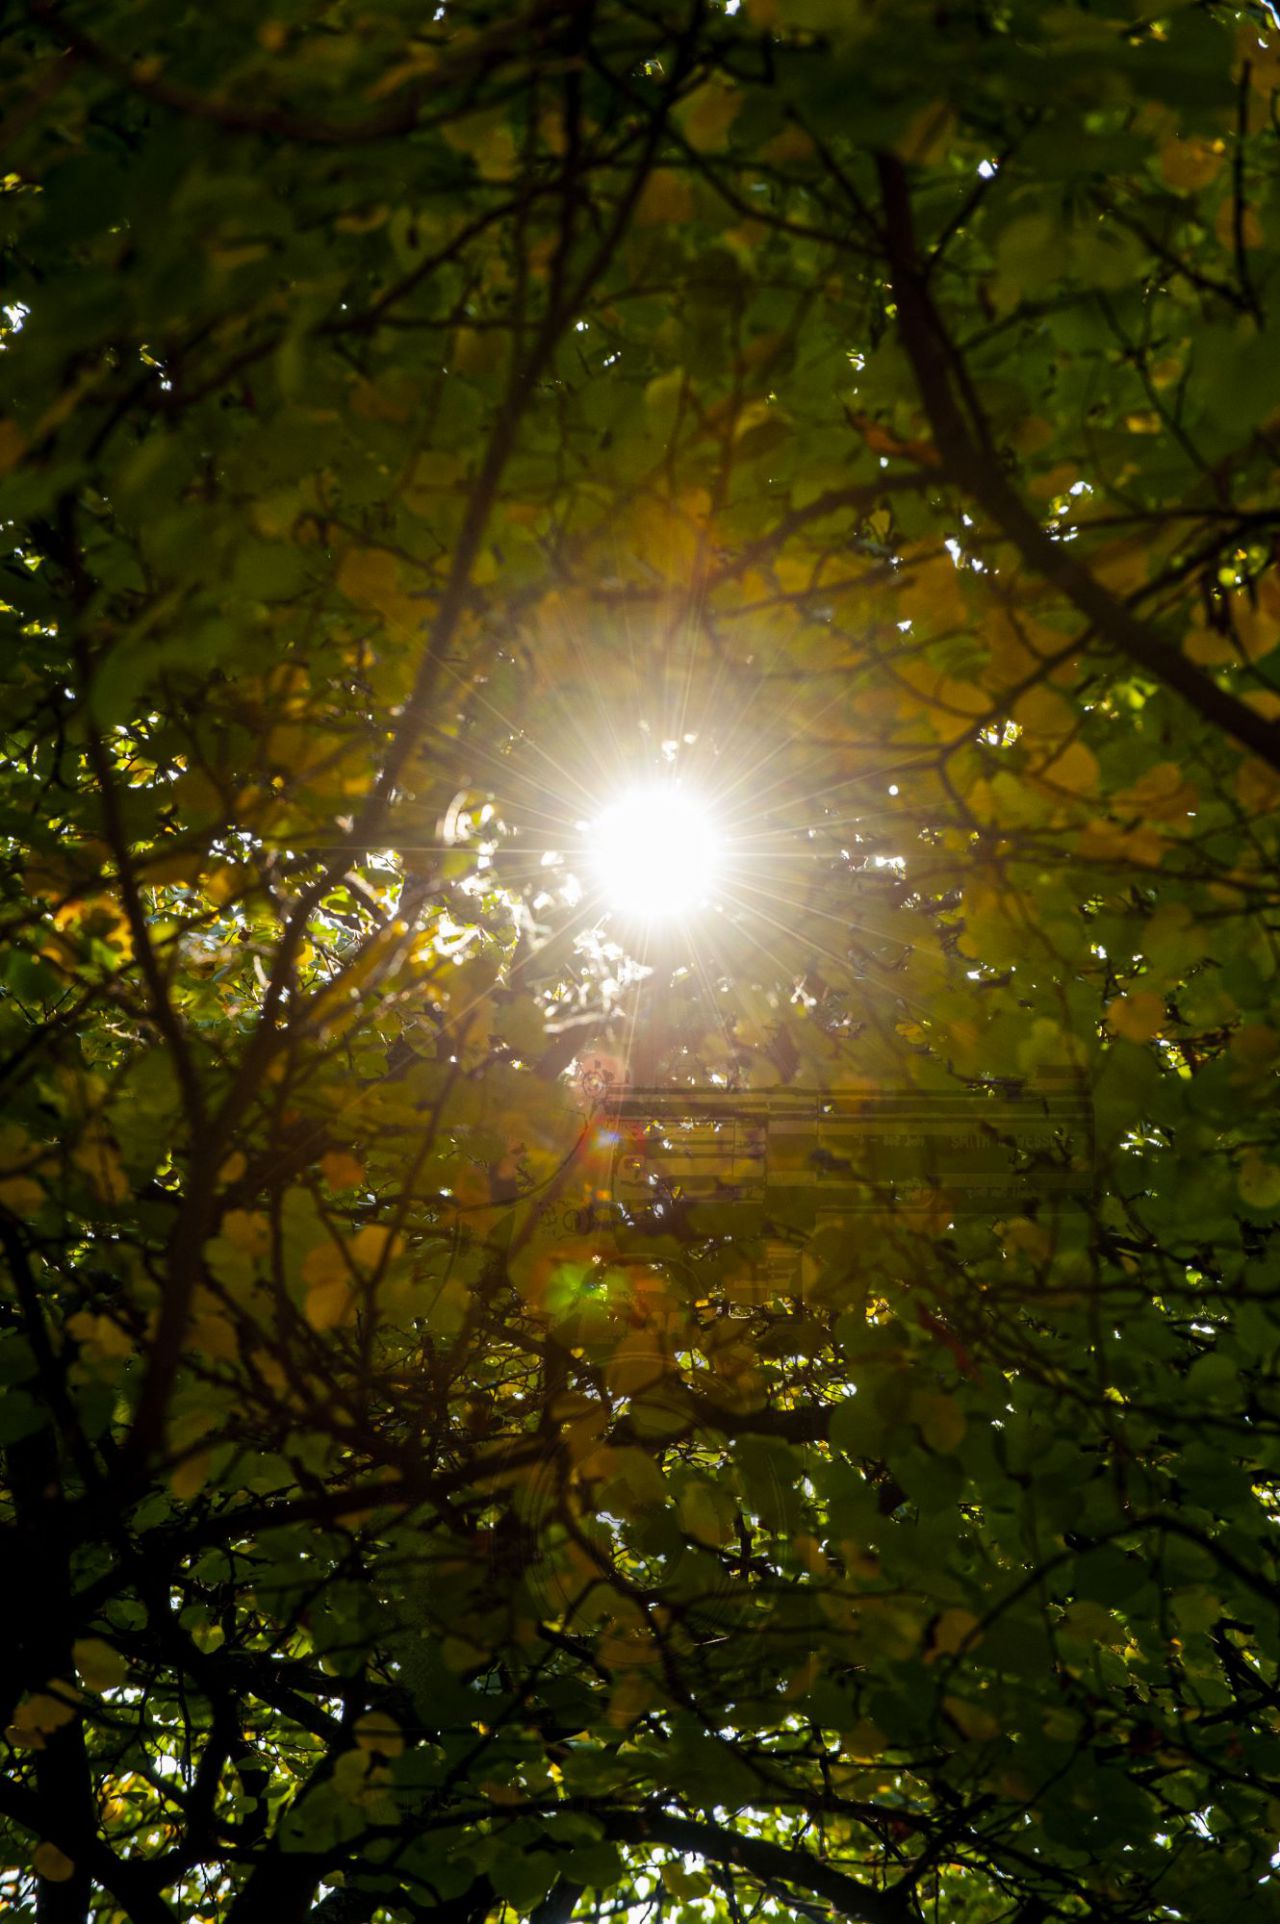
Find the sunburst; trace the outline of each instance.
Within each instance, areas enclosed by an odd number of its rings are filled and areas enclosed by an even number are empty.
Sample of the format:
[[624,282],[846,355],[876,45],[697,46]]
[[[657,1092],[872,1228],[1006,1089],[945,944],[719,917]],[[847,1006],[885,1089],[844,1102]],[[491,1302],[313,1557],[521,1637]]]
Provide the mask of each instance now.
[[586,867],[612,910],[626,923],[667,923],[688,916],[707,904],[720,877],[724,854],[724,838],[711,805],[703,795],[673,777],[630,788],[602,809],[587,826],[585,845]]

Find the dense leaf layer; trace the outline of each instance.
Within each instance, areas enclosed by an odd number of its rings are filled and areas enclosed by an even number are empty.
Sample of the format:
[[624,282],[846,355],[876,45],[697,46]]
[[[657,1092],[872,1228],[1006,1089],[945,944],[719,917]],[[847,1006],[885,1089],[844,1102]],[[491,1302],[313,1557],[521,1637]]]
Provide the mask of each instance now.
[[[41,0],[0,35],[5,131],[3,924],[0,1353],[6,1603],[0,1889],[40,1920],[449,1920],[837,1916],[880,1924],[1274,1916],[1280,1156],[1276,1087],[1280,370],[1274,335],[1280,34],[1272,7],[843,0],[545,0],[212,8]],[[651,1212],[621,1205],[608,1084],[910,1097],[890,1179],[767,1187],[676,1180]],[[663,938],[604,911],[583,859],[582,824],[632,781],[668,775],[712,796],[729,849],[716,906]],[[930,1186],[910,1160],[956,1096],[978,1169],[1008,1172],[994,1197],[952,1157]],[[1057,1088],[1089,1130],[991,1122]]]

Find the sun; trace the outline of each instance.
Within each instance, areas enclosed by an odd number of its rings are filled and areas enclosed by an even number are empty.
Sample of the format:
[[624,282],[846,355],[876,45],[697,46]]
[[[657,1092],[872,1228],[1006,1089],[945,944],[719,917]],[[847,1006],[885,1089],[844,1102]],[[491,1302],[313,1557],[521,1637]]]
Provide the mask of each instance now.
[[608,806],[587,826],[587,852],[593,879],[611,908],[625,918],[644,923],[668,922],[686,917],[708,900],[719,873],[723,842],[712,810],[704,798],[674,781],[633,787]]

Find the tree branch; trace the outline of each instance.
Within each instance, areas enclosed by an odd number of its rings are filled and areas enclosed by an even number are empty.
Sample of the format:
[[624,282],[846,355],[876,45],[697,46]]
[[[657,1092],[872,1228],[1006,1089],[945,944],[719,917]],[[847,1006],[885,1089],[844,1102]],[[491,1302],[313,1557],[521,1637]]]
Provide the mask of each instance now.
[[904,1924],[908,1913],[899,1900],[802,1851],[759,1837],[739,1833],[722,1826],[661,1812],[605,1814],[603,1819],[607,1832],[619,1841],[640,1844],[647,1842],[660,1843],[719,1864],[740,1867],[766,1885],[789,1884],[809,1892],[831,1904],[840,1915],[861,1924]]
[[1280,771],[1280,730],[1171,647],[1106,589],[1064,544],[1048,534],[969,427],[952,388],[946,365],[955,359],[954,350],[929,293],[917,255],[906,167],[895,155],[881,154],[877,160],[885,214],[885,237],[898,316],[898,327],[946,473],[997,524],[1025,561],[1086,617],[1100,640],[1180,696],[1202,716],[1272,767]]

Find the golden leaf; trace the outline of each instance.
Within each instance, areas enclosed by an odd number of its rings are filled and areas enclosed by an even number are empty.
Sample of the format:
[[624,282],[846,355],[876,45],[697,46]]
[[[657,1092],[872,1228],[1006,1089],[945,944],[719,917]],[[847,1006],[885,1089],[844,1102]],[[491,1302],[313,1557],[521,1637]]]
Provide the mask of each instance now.
[[[64,1680],[53,1679],[50,1690],[34,1693],[18,1705],[14,1713],[14,1727],[20,1731],[37,1733],[44,1737],[73,1721],[77,1714],[74,1702],[69,1700],[74,1695],[73,1686]],[[52,1694],[55,1690],[62,1694]]]
[[678,115],[684,133],[690,144],[699,149],[719,148],[725,144],[725,136],[741,105],[742,95],[738,89],[728,86],[718,78],[713,78],[695,90],[682,105]]
[[254,1258],[265,1256],[271,1248],[271,1227],[269,1218],[265,1213],[242,1210],[230,1210],[222,1217],[221,1232],[224,1239],[241,1254]]
[[799,126],[791,125],[767,142],[761,150],[761,157],[770,164],[779,165],[791,161],[801,161],[809,159],[815,151],[812,138]]
[[351,1252],[356,1261],[367,1270],[377,1269],[395,1257],[401,1248],[401,1239],[385,1226],[376,1224],[368,1224],[360,1230],[351,1243]]
[[842,1741],[842,1754],[855,1762],[870,1763],[879,1758],[888,1747],[886,1738],[882,1730],[870,1719],[860,1717]]
[[1185,139],[1174,138],[1165,142],[1160,151],[1161,174],[1167,185],[1179,192],[1195,192],[1210,184],[1221,169],[1225,156],[1224,140],[1193,137]]
[[180,1500],[186,1500],[197,1494],[207,1482],[211,1467],[211,1457],[208,1451],[197,1451],[188,1456],[175,1466],[170,1473],[170,1488],[174,1497]]
[[72,1162],[85,1176],[94,1195],[99,1201],[114,1203],[124,1201],[130,1193],[130,1186],[122,1165],[118,1150],[101,1129],[94,1129],[87,1134],[73,1154]]
[[27,444],[25,435],[16,422],[11,419],[5,419],[0,422],[0,474],[6,474],[12,470],[21,459]]
[[405,1740],[399,1726],[393,1718],[385,1712],[371,1711],[362,1715],[356,1722],[353,1733],[357,1744],[362,1750],[379,1752],[385,1756],[399,1755],[405,1749]]
[[381,550],[351,548],[343,557],[337,574],[337,585],[346,597],[358,605],[380,609],[389,601],[394,602],[400,595],[397,564],[394,556]]
[[1096,757],[1083,742],[1075,741],[1054,758],[1041,772],[1042,778],[1056,787],[1080,796],[1091,794],[1097,787],[1099,768]]
[[304,1302],[304,1313],[307,1321],[314,1330],[322,1332],[346,1325],[353,1319],[356,1306],[356,1296],[350,1280],[345,1273],[309,1287]]
[[47,1882],[60,1883],[70,1880],[75,1872],[75,1862],[49,1840],[42,1840],[35,1848],[32,1861],[37,1874]]
[[1237,1180],[1239,1194],[1248,1207],[1258,1210],[1270,1209],[1280,1202],[1280,1167],[1266,1162],[1255,1153],[1250,1153],[1242,1160]]
[[356,1157],[347,1152],[334,1150],[327,1153],[321,1158],[320,1169],[325,1181],[331,1189],[340,1190],[354,1187],[362,1183],[364,1176],[363,1165]]
[[[1234,250],[1236,243],[1236,207],[1234,197],[1229,196],[1221,202],[1214,224],[1215,235],[1225,249]],[[1256,213],[1251,207],[1244,207],[1240,219],[1240,243],[1246,249],[1257,249],[1264,245],[1263,229]]]
[[966,1419],[963,1411],[953,1398],[943,1394],[921,1391],[912,1393],[909,1405],[910,1417],[919,1427],[928,1446],[934,1451],[945,1454],[955,1450],[963,1439],[966,1428]]
[[307,1252],[301,1267],[301,1279],[308,1288],[321,1288],[337,1282],[348,1283],[351,1273],[350,1266],[342,1246],[327,1238]]
[[939,1656],[956,1654],[963,1649],[971,1648],[980,1639],[976,1634],[980,1620],[974,1613],[962,1607],[950,1607],[941,1612],[933,1625],[925,1662],[933,1661]]
[[84,1638],[76,1641],[73,1646],[73,1658],[77,1672],[87,1688],[99,1693],[123,1683],[128,1672],[127,1660],[120,1652],[100,1638]]
[[683,223],[692,219],[695,211],[692,189],[686,177],[671,169],[656,169],[649,177],[637,201],[633,217],[634,223],[639,227]]
[[895,143],[895,153],[908,164],[923,166],[933,165],[943,157],[954,136],[956,124],[955,115],[946,101],[938,100],[925,105],[913,116],[904,132]]
[[0,1204],[19,1216],[31,1216],[43,1206],[46,1194],[40,1184],[32,1178],[18,1175],[0,1179]]
[[1001,1726],[997,1718],[983,1707],[953,1696],[948,1696],[944,1701],[944,1708],[948,1716],[965,1738],[975,1741],[990,1741],[1000,1734]]
[[1107,1008],[1107,1020],[1114,1033],[1135,1044],[1145,1044],[1160,1034],[1166,1023],[1165,1009],[1163,997],[1153,991],[1139,991],[1114,998]]

